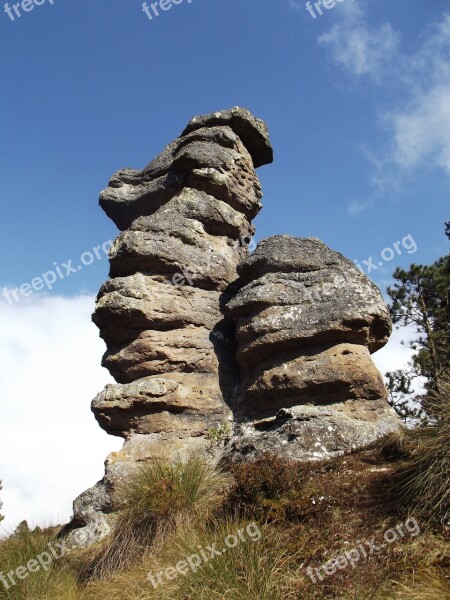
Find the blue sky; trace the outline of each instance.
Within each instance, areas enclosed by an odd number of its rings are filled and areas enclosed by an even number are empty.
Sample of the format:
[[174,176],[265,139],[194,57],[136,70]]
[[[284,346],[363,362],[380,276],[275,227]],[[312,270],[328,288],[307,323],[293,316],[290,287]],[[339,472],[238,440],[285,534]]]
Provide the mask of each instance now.
[[[314,19],[301,0],[186,0],[150,22],[139,0],[49,0],[12,21],[0,5],[1,133],[0,288],[14,288],[67,261],[79,265],[81,255],[118,233],[98,206],[98,194],[117,168],[142,167],[180,133],[192,116],[238,105],[246,106],[268,123],[275,152],[275,162],[258,170],[264,189],[264,208],[256,220],[257,239],[280,233],[320,237],[331,247],[363,265],[372,256],[375,267],[369,275],[384,289],[395,267],[431,262],[448,251],[443,222],[450,219],[450,9],[446,0],[344,0]],[[108,274],[105,257],[57,282],[47,297],[40,293],[11,306],[0,296],[0,322],[2,326],[0,389],[2,400],[10,409],[0,425],[0,476],[6,485],[3,494],[9,526],[25,516],[38,521],[50,513],[63,520],[70,512],[70,499],[101,476],[102,460],[115,443],[100,431],[89,411],[89,401],[109,378],[99,365],[103,346],[89,320],[94,295]],[[48,505],[55,499],[55,471],[61,486],[57,507]],[[47,411],[35,427],[36,405]],[[54,432],[64,432],[67,443],[61,448]],[[39,443],[38,461],[32,465],[26,458],[33,454]],[[72,451],[83,431],[83,451]],[[397,339],[390,356],[402,358]]]
[[[137,0],[56,0],[53,6],[47,2],[12,22],[5,12],[0,14],[0,44],[2,88],[0,122],[2,201],[0,212],[2,265],[0,285],[9,287],[27,282],[52,267],[52,262],[77,261],[81,253],[117,234],[115,228],[98,207],[97,196],[115,170],[125,166],[142,167],[182,130],[191,115],[243,104],[268,122],[275,151],[275,164],[259,169],[265,193],[263,211],[257,219],[257,238],[284,232],[299,236],[317,236],[352,259],[365,260],[410,233],[418,245],[415,262],[429,262],[447,251],[442,222],[449,218],[448,179],[450,172],[450,109],[442,107],[442,130],[424,136],[415,155],[407,159],[399,153],[395,120],[404,117],[403,134],[420,117],[423,129],[437,127],[421,114],[423,100],[442,80],[438,73],[433,80],[426,44],[450,31],[444,17],[448,2],[420,0],[346,0],[313,20],[301,0],[201,0],[185,1],[150,22]],[[57,284],[53,293],[68,294],[96,291],[108,272],[104,259]],[[412,258],[405,252],[371,275],[382,286],[396,265],[408,265]],[[436,51],[441,61],[449,61],[449,37]]]

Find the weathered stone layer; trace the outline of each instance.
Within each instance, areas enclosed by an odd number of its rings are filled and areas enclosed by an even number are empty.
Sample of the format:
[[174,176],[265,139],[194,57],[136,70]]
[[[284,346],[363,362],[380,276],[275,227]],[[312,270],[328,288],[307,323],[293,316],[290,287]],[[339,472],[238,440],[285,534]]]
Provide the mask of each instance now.
[[223,318],[220,308],[221,304],[221,292],[210,290],[206,291],[190,285],[176,286],[167,283],[164,277],[148,276],[138,273],[127,277],[119,277],[108,280],[101,288],[98,296],[96,309],[92,319],[99,328],[101,336],[108,346],[116,346],[133,340],[144,330],[166,331],[185,327],[192,325],[213,330]]
[[[186,187],[194,188],[227,203],[251,220],[260,211],[261,187],[253,167],[272,162],[272,152],[266,128],[245,109],[233,109],[216,114],[212,121],[207,116],[202,123],[191,123],[180,138],[168,145],[161,154],[141,170],[123,169],[115,173],[100,197],[100,205],[121,230],[126,230],[137,217],[151,214]],[[239,135],[245,136],[242,141]]]
[[[235,321],[238,346],[237,359],[244,377],[237,412],[245,423],[236,435],[234,448],[241,452],[249,439],[258,440],[255,449],[273,435],[282,439],[284,445],[293,442],[296,449],[288,452],[302,456],[314,447],[313,433],[333,427],[337,434],[327,435],[326,452],[336,453],[345,431],[349,437],[348,442],[339,446],[342,450],[361,445],[363,439],[373,441],[380,433],[397,428],[399,422],[387,404],[387,392],[380,374],[370,358],[370,353],[385,345],[391,330],[389,312],[377,287],[349,261],[316,238],[294,238],[284,235],[262,240],[253,254],[239,264],[238,271],[245,284],[226,305],[225,313]],[[284,432],[290,429],[279,415],[288,415],[287,421],[294,422],[298,435],[283,439]],[[267,433],[261,434],[257,424],[262,417],[273,419]],[[299,417],[305,410],[309,416],[303,420]]]
[[164,375],[142,378],[132,383],[108,385],[93,401],[92,408],[100,425],[112,434],[127,437],[135,433],[144,434],[165,432],[185,437],[207,434],[209,428],[214,424],[222,421],[231,414],[223,399],[217,376],[207,373],[179,373],[173,372]]
[[348,260],[338,253],[332,251],[316,238],[292,238],[288,236],[275,236],[260,243],[253,254],[239,264],[238,271],[242,279],[248,283],[226,305],[226,313],[237,322],[237,336],[239,344],[238,361],[244,368],[280,351],[304,345],[346,342],[365,345],[373,352],[385,345],[391,332],[391,324],[389,312],[378,288]]
[[[187,373],[193,372],[200,373],[218,373],[229,365],[223,363],[223,343],[217,344],[217,331],[222,334],[221,343],[225,336],[228,336],[229,352],[233,352],[235,348],[235,341],[230,323],[221,323],[222,327],[213,332],[204,327],[197,327],[190,325],[185,328],[165,331],[146,330],[130,343],[120,347],[111,349],[104,355],[102,366],[106,367],[118,382],[125,383],[151,375],[156,375],[176,371]],[[228,372],[231,376],[235,376],[235,369],[228,368]]]
[[[253,165],[271,161],[272,153],[266,127],[244,109],[236,108],[193,120],[184,132],[142,170],[125,169],[116,173],[100,197],[100,205],[122,231],[111,248],[110,279],[100,290],[93,319],[108,347],[102,362],[121,385],[103,392],[94,400],[92,408],[101,426],[111,433],[128,437],[135,434],[166,433],[188,437],[205,433],[211,420],[230,416],[229,406],[233,405],[233,390],[238,387],[239,374],[235,357],[236,345],[232,321],[223,315],[223,306],[239,288],[237,265],[248,253],[244,242],[254,234],[251,220],[261,208],[261,187]],[[155,376],[178,381],[177,394],[187,394],[182,415],[173,402],[174,391],[167,391],[159,401],[138,391],[147,387]],[[197,381],[202,381],[214,407],[210,416],[201,396],[197,395]],[[203,424],[200,416],[205,409]]]
[[302,404],[308,404],[322,406],[358,400],[379,402],[381,407],[385,405],[387,398],[387,392],[381,375],[376,368],[366,347],[354,344],[342,343],[336,345],[314,346],[284,353],[259,364],[248,373],[246,380],[246,398],[249,410],[254,410],[261,414],[268,412],[274,414],[279,409]]

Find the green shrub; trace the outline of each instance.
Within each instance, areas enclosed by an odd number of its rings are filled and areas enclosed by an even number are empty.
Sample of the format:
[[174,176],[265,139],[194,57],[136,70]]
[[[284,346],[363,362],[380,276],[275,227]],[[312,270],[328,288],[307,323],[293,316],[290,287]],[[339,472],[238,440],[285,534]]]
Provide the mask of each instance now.
[[217,446],[224,443],[229,437],[232,430],[229,422],[225,421],[217,427],[210,428],[208,431],[208,438],[211,442],[213,446]]

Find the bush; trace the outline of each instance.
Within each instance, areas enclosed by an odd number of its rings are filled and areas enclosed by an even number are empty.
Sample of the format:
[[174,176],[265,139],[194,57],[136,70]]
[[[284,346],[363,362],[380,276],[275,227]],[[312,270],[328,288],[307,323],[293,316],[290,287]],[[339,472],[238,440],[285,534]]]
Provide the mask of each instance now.
[[231,468],[235,481],[228,498],[228,507],[242,514],[269,521],[288,519],[293,520],[302,518],[311,508],[310,494],[311,490],[306,491],[306,484],[309,478],[310,466],[293,460],[281,459],[270,454],[266,454],[249,463],[238,463]]

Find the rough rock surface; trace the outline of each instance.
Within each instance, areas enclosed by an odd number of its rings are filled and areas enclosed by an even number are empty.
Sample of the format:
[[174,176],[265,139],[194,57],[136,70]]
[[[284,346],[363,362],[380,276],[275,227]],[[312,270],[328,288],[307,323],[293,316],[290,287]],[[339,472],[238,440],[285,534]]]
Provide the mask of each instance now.
[[191,124],[182,136],[167,146],[161,154],[141,170],[125,169],[116,172],[100,197],[100,205],[121,230],[126,230],[137,217],[153,214],[185,188],[197,190],[227,204],[250,219],[257,215],[261,207],[261,187],[253,167],[272,162],[272,150],[265,127],[247,111],[236,108],[216,114],[213,120],[217,126],[207,117],[197,117],[200,121]]
[[316,406],[307,404],[279,410],[274,417],[258,420],[238,422],[235,428],[230,453],[232,457],[252,459],[266,451],[283,457],[306,461],[321,460],[340,455],[365,446],[399,428],[398,420],[387,405],[375,407],[364,405],[360,402],[347,401],[340,406]]
[[100,425],[113,434],[128,437],[136,433],[144,434],[151,433],[171,433],[185,437],[207,434],[209,428],[221,423],[228,415],[228,409],[224,404],[217,376],[207,373],[186,373],[174,372],[164,377],[154,376],[139,379],[129,384],[109,384],[94,400],[92,406]]
[[194,117],[189,123],[183,133],[183,135],[207,126],[222,125],[228,125],[241,139],[249,151],[253,159],[255,168],[273,162],[273,152],[271,146],[267,143],[268,139],[268,132],[266,124],[261,120],[256,118],[246,109],[235,107],[227,111],[216,112],[203,116]]
[[210,446],[207,432],[232,419],[232,409],[239,384],[234,323],[222,313],[224,305],[240,287],[236,266],[248,254],[247,245],[254,231],[250,221],[260,211],[262,193],[255,167],[272,161],[272,150],[265,125],[244,109],[235,108],[191,120],[183,134],[142,170],[124,169],[115,174],[100,197],[100,205],[121,231],[110,251],[110,279],[101,287],[93,317],[107,346],[103,361],[118,383],[107,387],[92,401],[92,409],[99,423],[108,433],[126,438],[123,452],[108,457],[104,480],[75,501],[72,528],[85,528],[90,540],[97,521],[102,524],[114,505],[114,489],[138,462],[160,455],[167,457]]
[[248,282],[227,305],[227,314],[238,322],[237,336],[239,344],[238,359],[242,366],[246,366],[278,352],[303,345],[342,341],[367,345],[372,353],[385,345],[391,332],[391,323],[388,310],[378,288],[348,260],[338,253],[331,250],[317,238],[293,238],[284,234],[263,240],[250,257],[239,264],[238,271],[243,281]]
[[283,234],[263,240],[253,254],[239,264],[238,272],[245,284],[225,306],[225,313],[236,321],[236,333],[238,344],[237,359],[244,377],[240,399],[235,411],[239,425],[235,433],[232,452],[251,454],[267,449],[298,458],[310,459],[333,455],[367,444],[398,427],[398,419],[387,404],[387,393],[381,377],[369,355],[387,342],[391,329],[389,313],[378,288],[348,260],[316,238],[293,238]]
[[[97,421],[108,433],[125,438],[122,450],[107,457],[104,478],[74,501],[74,520],[64,529],[73,545],[87,545],[107,534],[114,519],[114,491],[138,464],[158,457],[171,458],[197,451],[239,460],[267,450],[303,461],[333,456],[364,445],[398,427],[398,421],[386,403],[386,390],[369,354],[385,344],[391,331],[390,317],[377,287],[355,268],[354,264],[315,238],[272,237],[261,242],[250,256],[247,247],[254,233],[251,221],[261,209],[261,187],[254,168],[272,161],[273,153],[265,124],[247,110],[238,107],[192,119],[182,134],[142,170],[124,169],[116,173],[100,196],[100,205],[121,231],[111,248],[109,280],[100,288],[93,318],[107,347],[102,363],[118,382],[101,391],[91,404]],[[224,422],[233,423],[227,443],[211,448],[211,433],[223,427]]]
[[217,291],[205,291],[190,285],[178,286],[171,285],[155,276],[147,276],[140,273],[127,277],[120,277],[108,280],[101,288],[97,299],[96,310],[93,316],[94,323],[99,327],[101,336],[110,348],[137,338],[140,332],[146,330],[168,331],[172,329],[181,329],[190,325],[212,329],[223,318],[220,308],[221,293]]
[[[92,408],[101,426],[108,432],[125,437],[138,433],[142,435],[165,431],[188,438],[204,434],[212,420],[230,418],[234,391],[239,378],[235,357],[234,324],[223,315],[223,305],[238,289],[237,265],[248,251],[241,241],[254,232],[249,220],[260,210],[261,188],[253,163],[255,155],[259,164],[273,156],[265,126],[245,109],[236,108],[197,119],[155,159],[141,171],[123,170],[116,173],[100,197],[100,204],[122,231],[111,248],[110,279],[100,290],[94,318],[108,347],[103,362],[119,383],[115,388],[108,388],[93,401]],[[155,398],[147,386],[163,391]],[[176,381],[176,390],[170,383]]]

